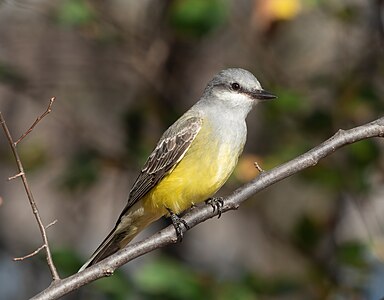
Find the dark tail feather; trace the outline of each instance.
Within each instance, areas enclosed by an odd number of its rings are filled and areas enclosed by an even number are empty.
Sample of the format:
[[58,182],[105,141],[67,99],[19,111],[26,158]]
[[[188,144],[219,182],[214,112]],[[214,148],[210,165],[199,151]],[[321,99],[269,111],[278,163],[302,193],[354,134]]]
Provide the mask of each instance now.
[[[78,272],[82,271],[86,268],[100,261],[113,254],[124,247],[143,229],[148,225],[162,216],[161,211],[157,213],[150,213],[146,212],[144,215],[142,203],[138,202],[127,211],[124,210],[115,226],[98,248],[96,250],[88,261],[80,268]],[[139,213],[136,212],[140,209]]]
[[131,234],[126,231],[122,231],[118,232],[117,228],[117,224],[115,227],[96,250],[88,261],[80,268],[78,272],[80,272],[113,254],[122,248],[127,244],[134,238],[136,234]]

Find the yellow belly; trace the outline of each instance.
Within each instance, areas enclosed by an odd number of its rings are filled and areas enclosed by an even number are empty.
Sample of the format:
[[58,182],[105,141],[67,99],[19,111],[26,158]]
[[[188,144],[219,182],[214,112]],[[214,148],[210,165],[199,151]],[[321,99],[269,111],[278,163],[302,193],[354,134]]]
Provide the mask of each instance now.
[[183,211],[193,205],[201,202],[209,198],[225,183],[232,172],[237,162],[238,157],[242,149],[242,145],[237,147],[223,143],[219,143],[208,133],[201,130],[184,157],[174,169],[166,176],[142,199],[144,207],[153,212],[155,211],[163,215],[167,213],[166,208],[170,209],[177,214]]

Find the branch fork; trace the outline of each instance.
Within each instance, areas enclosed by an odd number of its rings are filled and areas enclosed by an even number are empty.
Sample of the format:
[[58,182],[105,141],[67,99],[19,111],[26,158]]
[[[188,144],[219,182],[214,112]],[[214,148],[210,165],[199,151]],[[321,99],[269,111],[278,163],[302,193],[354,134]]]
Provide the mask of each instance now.
[[59,275],[53,261],[52,256],[47,237],[46,228],[52,225],[52,223],[45,227],[40,216],[39,210],[35,201],[26,176],[23,165],[20,158],[17,150],[17,146],[35,127],[41,120],[51,112],[53,103],[55,101],[55,97],[52,97],[49,102],[48,106],[45,112],[37,118],[27,131],[22,134],[19,139],[15,143],[7,125],[0,111],[0,123],[3,129],[17,164],[18,169],[19,173],[15,175],[8,178],[8,180],[12,180],[20,177],[23,183],[31,208],[37,222],[43,241],[43,245],[31,253],[22,257],[14,258],[14,261],[21,261],[34,256],[40,252],[41,250],[45,249],[47,262],[51,272],[52,277],[54,282],[60,279]]

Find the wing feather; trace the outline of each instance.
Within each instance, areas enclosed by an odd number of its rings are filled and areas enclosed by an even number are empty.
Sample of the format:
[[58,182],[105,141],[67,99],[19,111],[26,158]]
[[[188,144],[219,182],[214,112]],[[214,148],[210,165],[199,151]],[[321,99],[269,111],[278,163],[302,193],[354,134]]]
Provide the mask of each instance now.
[[178,121],[166,131],[144,165],[130,192],[128,202],[120,217],[124,215],[129,208],[131,207],[144,196],[165,176],[172,171],[177,164],[182,159],[200,130],[202,125],[202,119],[198,117],[190,117]]

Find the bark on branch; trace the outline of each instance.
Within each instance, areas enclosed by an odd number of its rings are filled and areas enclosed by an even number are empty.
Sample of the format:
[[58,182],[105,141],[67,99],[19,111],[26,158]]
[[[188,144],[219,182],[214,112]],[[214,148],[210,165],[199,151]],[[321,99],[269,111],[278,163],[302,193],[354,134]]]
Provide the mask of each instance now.
[[36,250],[30,254],[14,259],[16,261],[21,261],[27,258],[29,258],[37,254],[43,249],[45,249],[47,262],[50,269],[53,281],[54,282],[60,279],[59,275],[53,261],[51,252],[46,231],[46,227],[44,225],[40,215],[39,210],[33,195],[26,176],[22,162],[18,153],[17,147],[18,143],[22,141],[35,127],[43,118],[51,112],[52,105],[56,97],[51,97],[47,110],[40,116],[36,120],[26,132],[15,142],[14,141],[5,120],[0,111],[0,124],[4,132],[10,146],[16,162],[19,173],[15,175],[8,178],[8,180],[12,180],[20,177],[24,186],[31,208],[39,228],[43,241],[43,245]]
[[[374,137],[384,137],[384,117],[358,127],[348,130],[340,130],[333,136],[321,144],[302,155],[269,171],[264,171],[255,179],[236,190],[230,195],[224,199],[223,212],[230,210],[237,209],[243,201],[260,191],[279,181],[299,172],[304,169],[316,165],[323,158],[331,154],[341,147],[362,140]],[[142,241],[132,244],[97,264],[81,272],[64,279],[53,282],[48,288],[31,299],[37,300],[56,299],[82,286],[100,278],[112,275],[115,269],[132,260],[142,255],[159,248],[177,241],[175,231],[172,225]],[[183,218],[191,228],[204,221],[217,215],[217,211],[213,211],[211,205],[199,206],[188,211]]]

